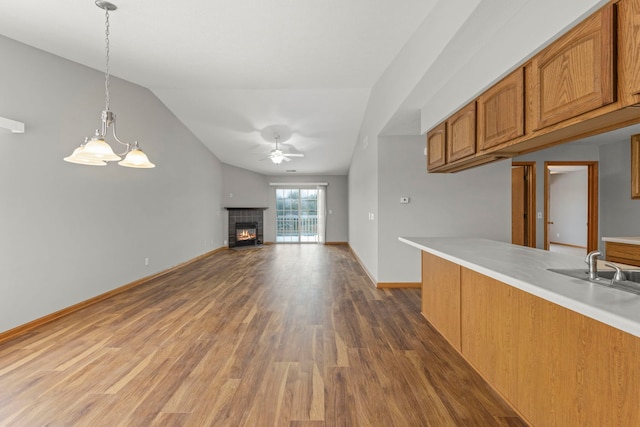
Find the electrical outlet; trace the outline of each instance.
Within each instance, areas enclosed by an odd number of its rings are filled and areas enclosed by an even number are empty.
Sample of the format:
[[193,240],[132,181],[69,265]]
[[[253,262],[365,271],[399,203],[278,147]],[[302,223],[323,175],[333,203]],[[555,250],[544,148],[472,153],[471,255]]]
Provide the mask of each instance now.
[[410,198],[407,196],[401,196],[400,199],[400,203],[403,204],[408,204],[410,202]]
[[144,260],[144,265],[147,266],[149,265],[150,260],[147,256]]

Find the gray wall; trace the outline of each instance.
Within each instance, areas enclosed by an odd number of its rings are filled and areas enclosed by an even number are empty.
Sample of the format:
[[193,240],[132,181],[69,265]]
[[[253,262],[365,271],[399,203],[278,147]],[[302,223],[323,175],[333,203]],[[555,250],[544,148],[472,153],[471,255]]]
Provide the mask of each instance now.
[[[423,153],[426,140],[422,137],[397,137],[380,137],[379,154],[379,237],[378,282],[421,282],[421,264],[419,251],[399,241],[397,236],[471,236],[509,242],[511,238],[511,226],[510,207],[511,202],[510,161],[504,161],[454,174],[426,174],[426,159]],[[400,196],[409,196],[410,204],[400,204]]]
[[549,183],[550,191],[550,219],[553,223],[549,229],[550,234],[549,238],[550,242],[587,247],[587,233],[588,185],[587,166],[580,169],[582,170],[551,174]]
[[[103,73],[43,52],[0,36],[0,49],[3,59],[0,69],[0,116],[26,122],[26,134],[16,134],[0,129],[0,192],[2,199],[0,214],[0,331],[4,331],[181,263],[221,246],[222,232],[219,221],[212,221],[220,207],[221,181],[221,164],[148,89],[114,78],[111,82],[111,108],[117,115],[119,136],[125,140],[137,139],[157,168],[148,170],[132,169],[112,164],[100,168],[70,164],[62,160],[100,125],[100,113],[104,106],[104,81]],[[144,258],[150,258],[150,265],[144,266]]]
[[[290,182],[294,183],[317,182],[327,182],[327,209],[333,211],[327,218],[327,242],[348,242],[348,193],[347,176],[329,175],[285,175],[269,176],[260,174],[240,168],[224,164],[222,168],[223,172],[223,207],[269,207],[264,212],[264,242],[275,242],[275,187],[270,186],[270,182]],[[223,210],[221,224],[226,235],[228,228],[228,211]]]
[[377,225],[378,211],[378,169],[377,165],[378,153],[377,136],[364,136],[356,146],[349,170],[348,183],[349,200],[348,204],[349,216],[349,244],[365,270],[373,280],[377,280],[378,264],[378,229]]
[[630,142],[627,138],[623,141],[600,146],[600,235],[609,237],[640,236],[640,199],[631,199],[630,148]]

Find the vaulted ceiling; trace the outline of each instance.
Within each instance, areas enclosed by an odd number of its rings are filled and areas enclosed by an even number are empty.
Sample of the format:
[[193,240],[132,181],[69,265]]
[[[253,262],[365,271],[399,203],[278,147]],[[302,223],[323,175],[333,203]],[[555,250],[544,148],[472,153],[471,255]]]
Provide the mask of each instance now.
[[[324,0],[318,1],[262,0],[225,1],[217,0],[192,0],[180,2],[173,0],[112,0],[118,9],[110,14],[110,68],[113,75],[148,88],[224,163],[267,174],[279,174],[291,169],[308,174],[346,174],[372,87],[432,9],[437,0]],[[90,0],[4,0],[0,6],[0,34],[101,71],[104,67],[104,12]],[[282,151],[306,155],[280,165],[273,165],[266,157],[274,147],[274,134],[279,133]]]
[[[232,0],[111,0],[119,7],[110,16],[111,74],[148,88],[224,163],[269,175],[295,170],[299,174],[347,174],[361,128],[370,120],[380,121],[375,131],[387,134],[420,134],[455,110],[559,34],[608,0],[426,0]],[[0,34],[103,72],[104,68],[104,12],[90,0],[1,0],[0,5]],[[276,166],[267,159],[278,133],[283,151],[305,155]],[[384,115],[371,114],[371,103],[384,103],[391,98]]]

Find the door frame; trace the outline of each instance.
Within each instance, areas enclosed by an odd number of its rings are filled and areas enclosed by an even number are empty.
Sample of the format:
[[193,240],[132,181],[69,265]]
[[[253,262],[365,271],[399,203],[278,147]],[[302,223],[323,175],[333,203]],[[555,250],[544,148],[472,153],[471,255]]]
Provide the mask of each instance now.
[[[302,216],[302,192],[310,190],[312,191],[316,191],[316,218],[318,219],[319,216],[317,210],[318,207],[317,202],[319,195],[319,190],[316,188],[307,187],[303,185],[283,185],[276,188],[274,193],[275,199],[275,243],[291,243],[295,244],[314,243],[318,243],[319,236],[318,231],[318,223],[316,220],[316,239],[313,241],[307,241],[303,240],[302,235],[303,230],[302,223],[303,225]],[[296,223],[297,233],[297,241],[279,241],[278,216],[280,211],[278,208],[278,190],[294,190],[298,192],[297,205],[298,206]]]
[[550,214],[550,175],[549,166],[587,166],[587,172],[587,252],[598,249],[598,161],[545,161],[544,190],[544,249],[549,251],[549,237],[548,229]]
[[526,198],[527,210],[527,217],[526,221],[527,225],[527,246],[534,248],[536,247],[536,162],[521,162],[513,161],[511,166],[522,166],[527,167],[527,181],[526,186],[527,194]]

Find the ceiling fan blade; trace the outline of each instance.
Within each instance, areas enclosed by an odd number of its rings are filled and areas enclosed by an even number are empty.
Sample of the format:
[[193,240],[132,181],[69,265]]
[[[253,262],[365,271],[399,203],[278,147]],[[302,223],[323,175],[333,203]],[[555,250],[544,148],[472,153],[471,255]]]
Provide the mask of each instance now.
[[304,154],[290,154],[286,153],[282,155],[285,155],[283,156],[294,157],[304,157]]
[[292,160],[285,155],[284,157],[283,155],[283,160],[288,162]]

